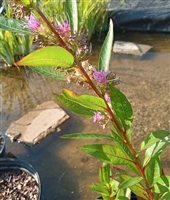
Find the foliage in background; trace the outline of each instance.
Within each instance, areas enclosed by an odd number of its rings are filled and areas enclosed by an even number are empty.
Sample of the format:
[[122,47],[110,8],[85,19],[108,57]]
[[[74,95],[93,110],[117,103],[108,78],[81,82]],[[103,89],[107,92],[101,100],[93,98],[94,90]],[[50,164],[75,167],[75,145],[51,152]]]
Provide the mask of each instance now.
[[[82,32],[83,30],[86,34],[86,38],[89,39],[96,33],[98,39],[100,39],[102,33],[108,28],[108,24],[107,20],[108,16],[108,13],[106,9],[108,5],[108,0],[100,0],[94,1],[80,0],[77,5],[78,5],[77,14],[78,17],[77,32]],[[33,43],[33,36],[29,36],[25,34],[21,34],[13,32],[9,33],[6,33],[4,38],[4,32],[1,31],[1,39],[2,41],[0,45],[0,57],[3,61],[9,65],[13,65],[14,62],[21,56],[27,55],[30,51]],[[49,21],[57,24],[57,21],[61,21],[66,20],[69,22],[71,21],[69,13],[69,9],[66,3],[62,0],[53,1],[45,0],[37,0],[37,5],[39,5],[41,11],[45,14]],[[27,12],[27,9],[24,9],[23,5],[19,5],[13,0],[8,2],[5,0],[3,1],[5,8],[5,14],[7,18],[25,20],[24,18]],[[41,46],[45,46],[49,45],[54,44],[50,37],[46,37],[45,35],[38,36],[38,40],[34,40]],[[0,23],[0,28],[3,28]],[[36,12],[33,13],[37,16]]]
[[[0,60],[1,60],[6,63],[6,64],[11,66],[11,65],[22,57],[30,53],[33,42],[33,36],[27,33],[17,32],[19,33],[14,32],[10,32],[8,31],[8,27],[10,28],[11,23],[13,23],[12,19],[14,18],[20,20],[18,19],[23,19],[25,15],[23,6],[19,5],[17,5],[11,1],[8,5],[6,1],[3,1],[5,9],[5,13],[2,15],[0,15],[0,27],[7,25],[5,28],[7,30],[4,30],[0,29]],[[8,24],[4,23],[5,21],[5,17],[11,20]],[[17,28],[17,24],[16,27],[13,29]]]
[[[89,40],[92,36],[92,35],[96,34],[99,40],[102,34],[102,33],[108,29],[108,13],[107,9],[109,5],[110,0],[79,0],[77,4],[78,20],[78,30],[81,31],[85,31],[89,34],[88,35]],[[37,3],[42,11],[50,21],[54,21],[56,20],[60,21],[63,19],[67,19],[68,22],[70,22],[70,17],[67,12],[66,3],[62,0],[53,1],[45,0],[38,0]]]
[[33,41],[33,37],[29,35],[21,35],[14,33],[12,33],[8,31],[0,30],[0,57],[3,61],[9,65],[11,65],[22,57],[26,55],[31,52],[30,51],[32,46]]

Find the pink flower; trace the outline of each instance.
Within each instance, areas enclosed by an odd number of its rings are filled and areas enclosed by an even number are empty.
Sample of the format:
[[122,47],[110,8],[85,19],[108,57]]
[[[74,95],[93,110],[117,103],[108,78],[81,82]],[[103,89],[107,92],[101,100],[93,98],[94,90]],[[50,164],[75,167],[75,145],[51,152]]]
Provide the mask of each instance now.
[[106,93],[105,92],[105,96],[104,96],[107,103],[110,103],[110,96]]
[[93,77],[98,83],[102,84],[106,83],[106,79],[107,75],[111,72],[109,71],[96,71],[93,73]]
[[94,112],[94,117],[93,122],[98,122],[102,120],[103,118],[103,114],[102,116],[101,112]]
[[39,30],[37,29],[41,26],[41,22],[34,16],[32,15],[25,17],[27,21],[27,25],[24,27],[31,29],[35,31]]
[[57,30],[60,34],[64,36],[65,34],[70,33],[71,29],[69,23],[66,21],[64,21],[63,24],[59,23],[58,22]]

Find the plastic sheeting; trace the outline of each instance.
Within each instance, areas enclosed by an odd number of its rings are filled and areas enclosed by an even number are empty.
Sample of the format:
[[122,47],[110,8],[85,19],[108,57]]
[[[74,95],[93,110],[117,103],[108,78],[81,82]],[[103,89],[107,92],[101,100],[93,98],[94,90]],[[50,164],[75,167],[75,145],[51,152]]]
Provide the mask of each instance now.
[[122,5],[120,0],[112,0],[112,1],[109,6],[109,10],[110,16],[113,20],[114,22],[114,26],[115,30],[139,31],[142,32],[161,32],[166,33],[170,32],[170,0],[126,0],[122,1]]

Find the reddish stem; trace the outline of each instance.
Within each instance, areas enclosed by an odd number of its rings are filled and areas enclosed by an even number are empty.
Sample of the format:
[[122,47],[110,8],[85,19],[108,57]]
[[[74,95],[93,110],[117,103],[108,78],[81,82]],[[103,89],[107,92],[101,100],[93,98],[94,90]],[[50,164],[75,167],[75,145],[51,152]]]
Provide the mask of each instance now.
[[46,23],[49,28],[54,34],[58,40],[58,41],[62,47],[66,49],[66,50],[70,52],[70,48],[69,50],[66,44],[55,29],[51,24],[49,21],[37,6],[33,3],[31,3],[32,6],[41,17],[45,23]]
[[137,155],[132,145],[128,139],[126,135],[126,129],[125,131],[121,128],[114,115],[111,109],[103,96],[103,94],[101,94],[92,81],[82,66],[78,67],[80,68],[75,68],[80,71],[86,79],[86,81],[91,87],[97,95],[105,101],[107,107],[107,111],[111,118],[111,121],[116,125],[122,136],[124,140],[124,141],[129,149],[134,158],[134,163],[137,167],[139,172],[144,179],[145,184],[148,190],[149,200],[154,200],[154,196],[152,191],[149,186],[145,175],[144,170],[141,165],[139,159],[136,155]]

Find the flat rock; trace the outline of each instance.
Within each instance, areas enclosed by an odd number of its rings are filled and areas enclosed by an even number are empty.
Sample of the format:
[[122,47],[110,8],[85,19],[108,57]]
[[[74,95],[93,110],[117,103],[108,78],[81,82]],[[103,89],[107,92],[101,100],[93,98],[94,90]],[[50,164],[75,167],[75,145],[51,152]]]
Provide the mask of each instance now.
[[114,43],[113,50],[114,53],[127,54],[135,55],[137,56],[141,56],[145,54],[147,52],[153,47],[151,46],[142,44],[138,44],[130,42],[119,41],[115,41]]
[[25,115],[18,120],[12,123],[6,132],[6,135],[10,137],[11,141],[16,141],[24,143],[29,145],[33,145],[41,141],[41,139],[45,138],[49,133],[53,131],[62,123],[67,119],[69,118],[69,117],[65,111],[60,108],[58,104],[53,101],[49,101],[43,103],[35,108]]

